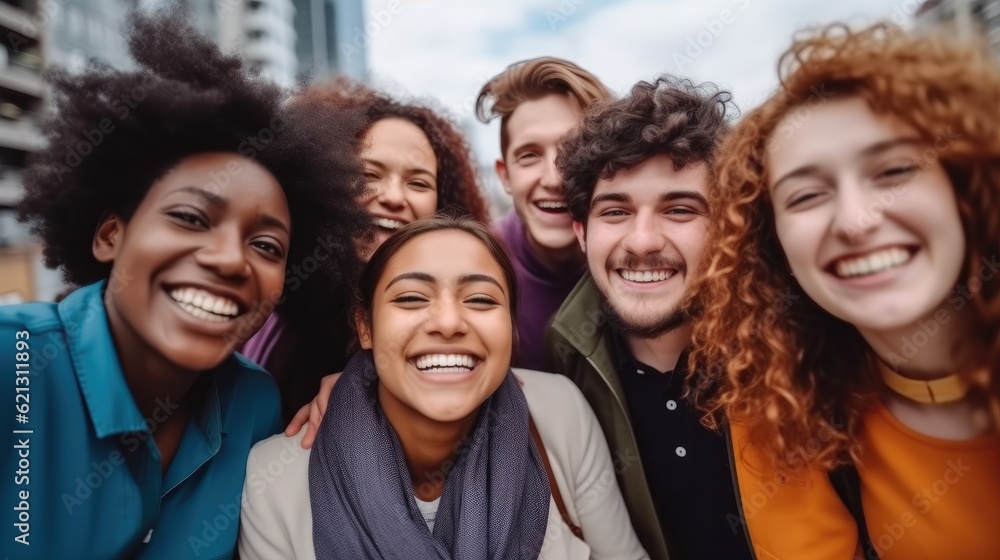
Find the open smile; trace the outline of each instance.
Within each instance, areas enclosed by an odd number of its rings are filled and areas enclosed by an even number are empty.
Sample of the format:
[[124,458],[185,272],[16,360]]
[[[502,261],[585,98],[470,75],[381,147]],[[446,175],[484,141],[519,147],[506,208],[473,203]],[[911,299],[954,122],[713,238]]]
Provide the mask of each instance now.
[[541,199],[533,201],[533,203],[537,208],[543,212],[551,214],[564,214],[568,213],[568,206],[566,200],[556,199]]
[[617,274],[623,279],[630,282],[647,284],[661,282],[668,280],[676,274],[678,270],[672,269],[642,270],[620,269],[616,269]]
[[483,360],[470,354],[443,354],[438,353],[417,356],[409,360],[421,373],[443,374],[454,373],[468,373],[473,371]]
[[407,224],[407,222],[396,219],[379,216],[375,216],[374,219],[376,226],[382,229],[393,232]]
[[904,266],[911,261],[917,251],[916,247],[898,246],[892,246],[875,250],[861,255],[853,255],[836,259],[827,266],[827,270],[838,278],[847,279],[871,276]]
[[189,315],[201,320],[213,323],[225,323],[233,320],[242,315],[245,306],[230,298],[209,292],[203,289],[192,287],[174,287],[167,290],[168,296],[184,311]]

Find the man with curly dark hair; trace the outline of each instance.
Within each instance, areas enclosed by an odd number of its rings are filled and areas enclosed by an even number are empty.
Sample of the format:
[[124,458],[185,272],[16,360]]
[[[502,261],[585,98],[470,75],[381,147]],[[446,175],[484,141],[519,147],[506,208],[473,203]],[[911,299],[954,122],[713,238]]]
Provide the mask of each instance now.
[[635,530],[653,560],[672,558],[750,558],[729,471],[726,439],[702,427],[698,413],[685,399],[687,349],[691,342],[690,313],[681,304],[703,254],[708,233],[708,192],[713,182],[712,168],[720,138],[728,129],[731,96],[709,84],[698,85],[664,75],[652,83],[638,82],[624,99],[596,106],[564,141],[556,161],[564,180],[574,232],[587,260],[589,270],[558,310],[549,333],[549,347],[557,370],[575,380],[597,414],[616,460],[618,477]]
[[339,115],[314,113],[306,120],[281,109],[287,92],[246,69],[239,59],[225,55],[193,29],[183,9],[149,15],[131,14],[127,40],[138,69],[121,72],[95,63],[81,73],[51,72],[54,114],[45,126],[47,144],[28,165],[20,217],[44,243],[47,265],[60,267],[69,282],[83,286],[59,303],[10,306],[0,310],[1,357],[15,371],[16,413],[9,415],[0,502],[14,506],[14,523],[6,523],[4,548],[18,558],[229,558],[234,551],[246,459],[252,444],[280,430],[279,397],[270,375],[233,352],[234,347],[258,328],[285,292],[282,306],[309,299],[311,291],[350,281],[358,268],[354,242],[371,240],[370,217],[355,201],[364,188],[351,137],[339,137]]

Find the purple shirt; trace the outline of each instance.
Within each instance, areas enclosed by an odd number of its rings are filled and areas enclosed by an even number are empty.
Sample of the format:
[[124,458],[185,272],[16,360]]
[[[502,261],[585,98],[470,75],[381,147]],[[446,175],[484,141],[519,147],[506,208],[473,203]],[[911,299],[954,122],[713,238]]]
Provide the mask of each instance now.
[[275,313],[272,313],[265,322],[258,332],[246,342],[241,351],[242,354],[256,364],[266,368],[267,363],[284,333],[286,329],[286,322]]
[[494,232],[508,247],[516,273],[520,291],[520,300],[517,312],[517,325],[519,337],[519,347],[513,366],[545,371],[551,368],[545,345],[546,331],[553,316],[586,270],[585,262],[558,270],[541,260],[532,247],[525,227],[515,212],[511,211],[508,215],[495,224]]

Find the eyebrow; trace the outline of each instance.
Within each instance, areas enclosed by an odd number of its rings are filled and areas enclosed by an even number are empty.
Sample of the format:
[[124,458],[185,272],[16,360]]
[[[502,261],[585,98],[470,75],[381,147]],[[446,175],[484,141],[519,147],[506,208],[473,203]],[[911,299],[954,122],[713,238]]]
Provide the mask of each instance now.
[[[420,166],[412,166],[404,167],[404,170],[413,173],[422,173],[436,180],[437,175],[428,168]],[[363,158],[364,163],[383,171],[387,169],[387,166],[376,160],[367,158]]]
[[[436,278],[428,273],[420,272],[408,272],[399,275],[392,279],[386,286],[386,290],[394,284],[400,281],[410,279],[432,284],[436,282]],[[498,281],[492,277],[484,274],[467,274],[459,277],[458,284],[466,284],[474,282],[485,282],[493,284],[504,291],[502,287]]]
[[593,208],[601,203],[608,202],[612,202],[627,203],[631,202],[631,198],[629,195],[622,193],[616,193],[605,193],[594,196],[589,207]]
[[512,154],[517,154],[517,153],[526,149],[537,149],[541,147],[539,141],[535,139],[530,139],[517,144],[513,144],[508,147],[508,151]]
[[708,203],[705,197],[701,193],[694,191],[672,191],[670,192],[661,194],[660,198],[660,202],[666,202],[684,199],[690,199],[703,205],[708,206]]
[[[875,143],[865,148],[859,152],[859,157],[870,157],[885,152],[902,145],[913,145],[918,146],[924,143],[919,138],[913,137],[900,137]],[[820,167],[813,164],[809,164],[798,168],[784,175],[780,180],[776,182],[772,188],[772,192],[776,192],[781,185],[787,180],[805,176],[815,175],[819,172]]]
[[[187,186],[178,189],[170,194],[178,192],[187,192],[204,199],[207,204],[218,209],[223,210],[228,207],[228,199],[204,189],[193,186]],[[268,227],[272,227],[283,231],[287,234],[290,234],[290,228],[284,221],[270,214],[262,213],[258,219],[258,224]]]
[[193,186],[187,186],[178,189],[172,192],[185,192],[193,194],[205,200],[210,205],[220,208],[224,208],[228,206],[227,200],[221,196],[201,188]]
[[[659,196],[659,203],[668,202],[676,200],[690,199],[707,206],[708,204],[706,198],[701,193],[694,191],[680,190],[663,193]],[[629,203],[633,200],[630,195],[623,193],[613,193],[600,194],[594,197],[591,202],[591,209],[601,203],[608,202]]]

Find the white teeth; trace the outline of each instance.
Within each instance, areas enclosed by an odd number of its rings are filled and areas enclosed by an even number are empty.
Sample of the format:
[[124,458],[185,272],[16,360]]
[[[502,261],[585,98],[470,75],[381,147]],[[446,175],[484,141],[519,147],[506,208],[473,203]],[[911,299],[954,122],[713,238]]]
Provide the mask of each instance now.
[[446,368],[454,369],[454,372],[463,372],[471,370],[476,366],[478,361],[475,357],[470,355],[450,354],[428,354],[430,355],[419,356],[414,360],[418,369],[422,371],[434,370],[435,372],[442,371]]
[[676,273],[672,270],[644,271],[621,270],[620,275],[625,279],[629,281],[643,283],[663,281],[671,277]]
[[199,318],[217,322],[230,320],[239,314],[239,307],[236,302],[195,288],[177,288],[170,292],[171,298],[179,304],[182,309]]
[[908,262],[912,256],[908,250],[898,247],[894,247],[860,257],[849,259],[842,259],[835,264],[835,271],[838,277],[847,278],[872,274],[880,272],[897,267]]
[[558,210],[567,208],[567,203],[564,201],[539,201],[535,203],[541,208],[546,209]]
[[383,228],[396,230],[406,224],[401,221],[380,217],[376,217],[375,220],[376,225]]

